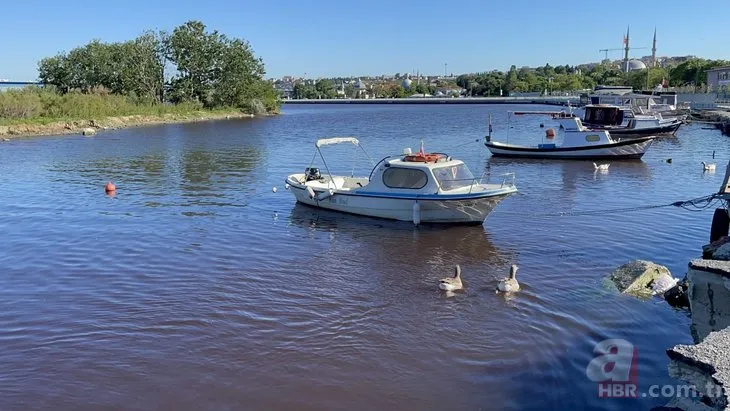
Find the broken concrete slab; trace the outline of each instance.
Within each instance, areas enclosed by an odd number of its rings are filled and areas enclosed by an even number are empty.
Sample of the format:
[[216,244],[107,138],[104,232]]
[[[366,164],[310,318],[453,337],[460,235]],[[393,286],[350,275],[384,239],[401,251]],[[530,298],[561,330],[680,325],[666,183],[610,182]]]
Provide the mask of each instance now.
[[669,366],[669,373],[672,377],[686,381],[695,387],[696,391],[702,395],[697,400],[713,409],[724,410],[730,407],[727,388],[730,386],[730,338],[730,328],[710,333],[702,342],[696,345],[678,345],[666,351],[672,361]]
[[730,326],[730,261],[696,259],[691,261],[688,266],[687,281],[689,285],[687,294],[689,298],[692,322],[691,331],[696,342],[701,342],[711,331],[718,331]]

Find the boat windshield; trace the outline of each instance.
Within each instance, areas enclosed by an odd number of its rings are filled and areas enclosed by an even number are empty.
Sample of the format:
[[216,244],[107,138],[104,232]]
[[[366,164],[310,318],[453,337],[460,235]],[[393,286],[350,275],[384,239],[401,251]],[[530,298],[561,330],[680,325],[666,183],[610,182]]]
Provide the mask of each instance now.
[[470,170],[463,164],[459,164],[459,165],[434,168],[433,173],[439,184],[442,190],[452,190],[465,187],[470,187],[474,182],[474,177]]

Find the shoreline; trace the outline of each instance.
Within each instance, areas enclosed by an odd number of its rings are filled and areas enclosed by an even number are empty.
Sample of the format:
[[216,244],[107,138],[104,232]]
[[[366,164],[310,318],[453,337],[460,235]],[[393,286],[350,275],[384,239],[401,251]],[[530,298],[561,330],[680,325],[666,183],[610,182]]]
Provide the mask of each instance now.
[[24,123],[8,125],[0,125],[0,140],[6,141],[10,139],[25,137],[73,135],[83,135],[85,129],[91,129],[95,131],[113,130],[167,124],[178,124],[228,119],[237,119],[272,116],[279,113],[268,113],[257,115],[243,113],[236,110],[230,111],[197,111],[184,114],[142,115],[112,116],[99,119],[56,121],[45,124]]

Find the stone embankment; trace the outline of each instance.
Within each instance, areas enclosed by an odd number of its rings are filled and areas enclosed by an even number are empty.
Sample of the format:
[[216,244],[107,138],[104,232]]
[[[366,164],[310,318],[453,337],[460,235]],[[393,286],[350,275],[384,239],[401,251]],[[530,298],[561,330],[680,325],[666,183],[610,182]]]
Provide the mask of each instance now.
[[700,110],[692,112],[692,119],[713,124],[723,132],[723,134],[730,136],[730,111],[717,109],[719,110]]

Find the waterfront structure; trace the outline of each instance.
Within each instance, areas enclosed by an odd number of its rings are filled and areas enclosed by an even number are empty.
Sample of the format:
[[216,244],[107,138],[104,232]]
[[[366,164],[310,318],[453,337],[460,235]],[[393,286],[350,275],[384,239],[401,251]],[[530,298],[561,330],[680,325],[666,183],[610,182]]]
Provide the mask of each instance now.
[[716,89],[730,86],[730,66],[726,66],[708,70],[707,69],[706,76],[707,76],[706,81],[708,88],[712,89]]

